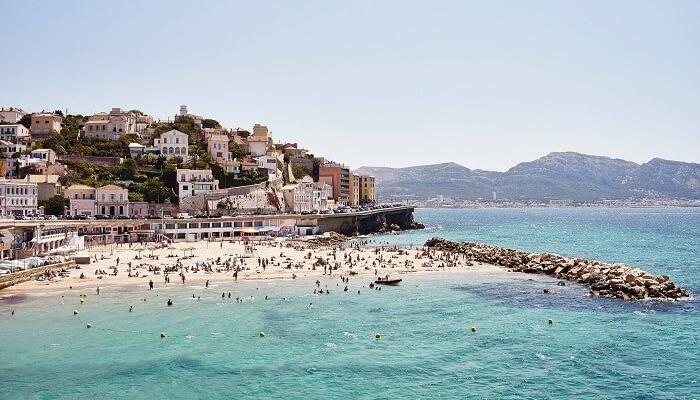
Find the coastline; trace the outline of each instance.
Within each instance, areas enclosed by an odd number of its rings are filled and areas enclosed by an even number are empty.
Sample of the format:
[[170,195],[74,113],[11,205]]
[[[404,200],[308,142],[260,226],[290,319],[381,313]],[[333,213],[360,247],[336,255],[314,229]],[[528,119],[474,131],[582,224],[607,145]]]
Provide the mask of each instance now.
[[[32,280],[16,284],[0,291],[0,298],[6,299],[23,295],[88,294],[94,294],[99,286],[103,290],[118,288],[132,289],[142,287],[147,291],[151,280],[156,288],[167,287],[185,287],[192,284],[205,285],[208,280],[212,283],[229,283],[255,281],[306,279],[316,279],[341,276],[356,278],[369,278],[368,283],[379,277],[401,278],[407,274],[451,271],[456,272],[505,274],[505,270],[495,265],[454,260],[449,252],[431,250],[429,254],[423,247],[412,247],[391,246],[374,241],[371,237],[361,241],[364,245],[354,245],[351,241],[341,245],[320,247],[303,241],[290,240],[280,241],[275,240],[258,242],[246,252],[246,246],[240,243],[218,242],[173,243],[170,247],[139,251],[136,246],[101,246],[82,251],[80,255],[89,255],[93,262],[68,270],[66,277],[52,280]],[[186,283],[181,282],[179,272],[168,273],[171,283],[165,283],[164,267],[173,267],[178,261],[182,265]],[[238,273],[237,279],[233,277],[233,259],[241,269]],[[258,259],[268,261],[265,269],[258,263]],[[132,275],[140,275],[129,277],[129,261],[131,265]],[[96,270],[104,271],[109,274],[95,274]],[[339,266],[329,272],[330,264]],[[117,275],[113,277],[113,267],[117,267]],[[157,267],[162,271],[148,270]],[[328,266],[324,272],[323,262]],[[226,261],[230,266],[226,271]],[[168,257],[172,254],[181,256]],[[140,252],[141,259],[136,258]]]

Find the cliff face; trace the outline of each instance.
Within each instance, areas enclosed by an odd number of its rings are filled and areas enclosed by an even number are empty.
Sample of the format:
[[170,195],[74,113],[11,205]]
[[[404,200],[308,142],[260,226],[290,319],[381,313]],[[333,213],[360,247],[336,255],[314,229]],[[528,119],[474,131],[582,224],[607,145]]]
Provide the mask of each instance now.
[[422,229],[424,226],[414,220],[412,208],[404,208],[397,210],[378,210],[378,211],[360,215],[352,214],[339,214],[320,218],[318,222],[319,228],[321,233],[330,232],[334,232],[348,236],[360,235],[413,229]]
[[578,201],[591,201],[605,199],[620,199],[646,197],[659,197],[700,199],[700,164],[656,159],[640,165],[629,161],[570,152],[552,153],[533,161],[521,163],[505,172],[472,170],[454,163],[449,163],[403,168],[387,168],[365,167],[358,169],[357,173],[374,175],[380,199],[412,199],[423,200],[440,195],[462,200],[490,199],[494,190],[499,198],[514,200],[530,200],[567,199]]

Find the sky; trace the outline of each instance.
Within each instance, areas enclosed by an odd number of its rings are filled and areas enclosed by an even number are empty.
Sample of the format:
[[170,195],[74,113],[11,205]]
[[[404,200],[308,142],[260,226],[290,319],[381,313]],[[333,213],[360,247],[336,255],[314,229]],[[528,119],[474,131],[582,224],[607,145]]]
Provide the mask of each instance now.
[[193,113],[216,119],[226,127],[252,128],[254,122],[268,125],[276,142],[296,142],[313,153],[357,168],[364,165],[398,167],[455,161],[470,168],[504,171],[520,162],[532,160],[554,151],[572,151],[645,162],[655,157],[700,163],[700,1],[410,1],[142,1],[66,1],[0,0],[3,34],[0,70],[0,105],[35,111],[59,109],[86,115],[113,107],[136,108],[163,120],[176,114],[182,103]]

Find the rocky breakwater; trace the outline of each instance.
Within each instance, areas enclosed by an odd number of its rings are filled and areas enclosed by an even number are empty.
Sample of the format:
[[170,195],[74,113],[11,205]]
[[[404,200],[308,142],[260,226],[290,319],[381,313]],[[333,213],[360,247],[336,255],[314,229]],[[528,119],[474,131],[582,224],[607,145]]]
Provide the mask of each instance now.
[[439,238],[434,238],[426,241],[426,246],[438,250],[462,253],[470,260],[502,266],[516,272],[543,274],[569,281],[581,283],[588,286],[591,294],[628,300],[655,299],[667,299],[676,300],[690,297],[690,293],[686,290],[676,286],[667,275],[655,276],[642,270],[618,263],[614,264],[580,258],[569,258],[550,253],[531,253],[479,243],[464,242],[458,243]]

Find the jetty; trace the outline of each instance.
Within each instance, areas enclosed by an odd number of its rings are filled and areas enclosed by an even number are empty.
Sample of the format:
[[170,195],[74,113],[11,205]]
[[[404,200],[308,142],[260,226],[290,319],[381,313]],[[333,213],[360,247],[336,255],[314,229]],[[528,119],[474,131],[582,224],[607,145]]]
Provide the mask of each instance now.
[[675,285],[667,275],[655,276],[645,271],[619,263],[609,263],[581,258],[570,258],[551,253],[532,253],[480,243],[466,242],[454,242],[439,238],[432,238],[426,242],[426,246],[437,250],[463,253],[471,261],[487,263],[508,268],[510,271],[547,275],[566,281],[576,282],[586,285],[592,295],[616,298],[627,300],[659,299],[677,300],[690,297],[690,292]]

